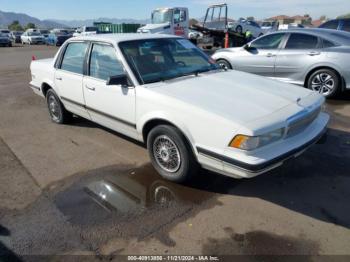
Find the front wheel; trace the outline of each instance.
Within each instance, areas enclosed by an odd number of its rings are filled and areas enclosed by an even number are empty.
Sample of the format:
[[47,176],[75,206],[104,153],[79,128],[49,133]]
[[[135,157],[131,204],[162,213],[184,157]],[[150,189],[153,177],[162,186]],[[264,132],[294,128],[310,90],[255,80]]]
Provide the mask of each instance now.
[[182,133],[177,128],[167,125],[160,125],[151,130],[147,138],[147,146],[152,163],[154,167],[161,176],[166,179],[174,182],[181,183],[187,180],[198,172],[198,164],[191,149]]
[[336,72],[330,69],[321,69],[316,71],[309,77],[307,85],[308,88],[319,93],[324,96],[324,97],[329,98],[336,96],[339,91],[341,87],[341,81],[339,77]]
[[232,67],[231,64],[227,61],[223,59],[219,59],[217,62],[217,63],[221,68],[225,70],[229,70],[233,68]]
[[57,124],[64,124],[68,122],[72,118],[72,114],[66,110],[56,94],[51,88],[47,93],[46,96],[47,103],[50,116],[52,121]]

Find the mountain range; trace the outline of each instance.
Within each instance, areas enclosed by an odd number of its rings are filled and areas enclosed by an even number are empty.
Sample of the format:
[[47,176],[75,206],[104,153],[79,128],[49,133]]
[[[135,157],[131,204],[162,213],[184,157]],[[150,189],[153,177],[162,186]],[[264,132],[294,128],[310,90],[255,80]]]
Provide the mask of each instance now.
[[115,24],[127,23],[146,24],[151,20],[145,19],[138,20],[136,19],[131,19],[103,18],[80,20],[69,20],[49,19],[41,20],[37,18],[21,13],[8,12],[4,12],[0,10],[0,27],[5,28],[15,20],[19,21],[20,24],[24,26],[30,23],[34,23],[37,27],[42,28],[60,28],[71,27],[71,28],[84,26],[85,25],[91,25],[95,22],[107,22]]

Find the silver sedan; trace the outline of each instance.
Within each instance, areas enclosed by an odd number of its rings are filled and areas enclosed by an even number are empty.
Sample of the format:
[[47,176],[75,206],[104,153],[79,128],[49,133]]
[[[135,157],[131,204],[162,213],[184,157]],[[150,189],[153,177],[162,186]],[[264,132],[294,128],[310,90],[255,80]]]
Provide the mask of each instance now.
[[291,30],[280,31],[263,36],[240,48],[231,48],[218,50],[213,57],[221,66],[228,69],[233,69],[253,73],[282,81],[307,87],[322,94],[326,97],[332,97],[346,89],[350,89],[350,33],[333,30],[317,29],[295,29]]

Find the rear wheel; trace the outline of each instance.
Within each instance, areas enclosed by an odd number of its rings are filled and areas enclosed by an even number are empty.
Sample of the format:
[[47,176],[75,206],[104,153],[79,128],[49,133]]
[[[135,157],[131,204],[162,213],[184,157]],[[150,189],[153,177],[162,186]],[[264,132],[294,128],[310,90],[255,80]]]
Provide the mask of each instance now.
[[66,110],[56,94],[52,89],[47,90],[46,98],[49,112],[51,119],[54,123],[60,124],[64,124],[69,122],[72,118],[72,114]]
[[147,138],[147,146],[152,163],[154,167],[161,176],[170,181],[181,183],[187,180],[198,172],[198,164],[191,149],[182,133],[175,127],[167,125],[161,125],[152,129]]
[[334,71],[330,69],[321,69],[316,71],[312,74],[311,75],[308,80],[307,87],[312,90],[318,92],[327,98],[334,97],[340,91],[341,85],[341,80],[337,73]]
[[231,65],[228,61],[223,59],[219,59],[217,62],[218,65],[223,69],[228,70],[232,69],[232,66]]

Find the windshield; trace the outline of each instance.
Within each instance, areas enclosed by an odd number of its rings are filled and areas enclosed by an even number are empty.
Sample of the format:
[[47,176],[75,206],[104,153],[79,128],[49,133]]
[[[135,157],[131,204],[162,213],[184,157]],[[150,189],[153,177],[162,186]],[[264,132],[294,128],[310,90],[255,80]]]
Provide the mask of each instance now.
[[49,31],[47,30],[40,30],[40,33],[43,34],[49,34]]
[[158,24],[167,23],[172,21],[172,10],[157,10],[153,12],[152,17],[152,24]]
[[28,35],[31,36],[40,36],[41,34],[37,32],[29,32]]
[[221,69],[216,63],[204,53],[189,41],[185,39],[175,38],[171,38],[169,39],[153,39],[133,41],[123,42],[119,44],[120,48],[133,71],[136,77],[144,84],[168,80],[188,75],[197,75],[204,72]]
[[0,33],[0,37],[8,37],[8,35],[4,33]]
[[12,33],[16,36],[19,36],[23,34],[23,32],[14,32]]

